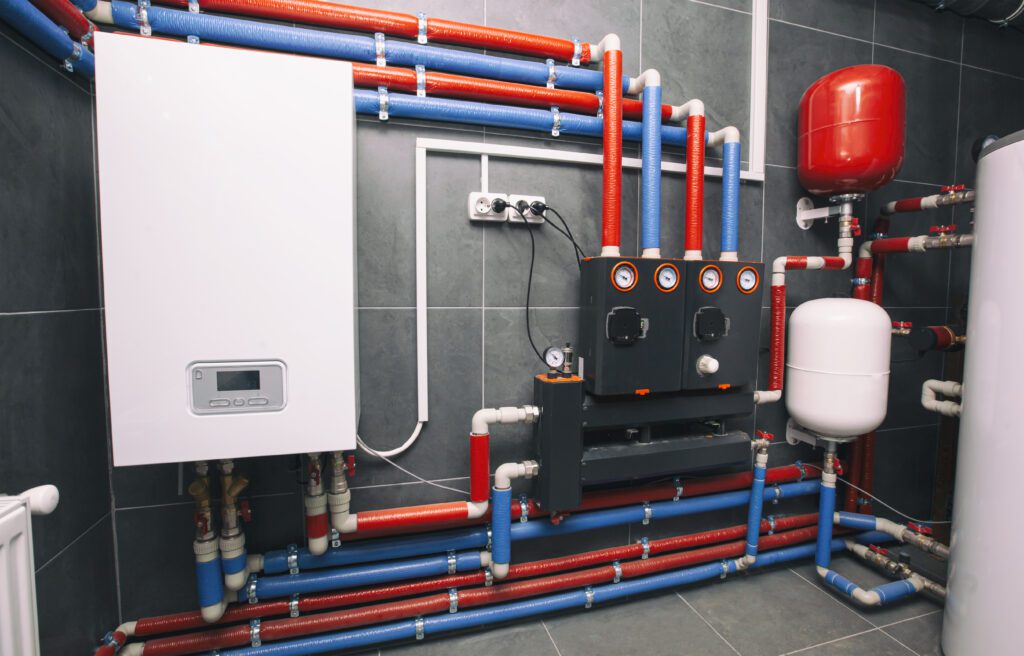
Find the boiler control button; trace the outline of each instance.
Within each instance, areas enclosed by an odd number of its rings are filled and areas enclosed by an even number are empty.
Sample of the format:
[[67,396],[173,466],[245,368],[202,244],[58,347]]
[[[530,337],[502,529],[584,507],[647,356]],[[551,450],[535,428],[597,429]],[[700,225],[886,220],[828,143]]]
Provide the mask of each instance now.
[[209,402],[210,407],[225,407],[230,405],[230,401],[227,399],[214,399]]
[[256,397],[248,399],[248,405],[253,406],[257,406],[268,405],[269,399],[261,397]]
[[234,399],[234,405],[237,406],[241,406],[245,404],[245,400],[241,398],[238,398]]
[[707,375],[711,375],[715,373],[719,370],[719,361],[710,355],[702,355],[697,359],[696,366],[698,373],[703,376]]
[[703,307],[698,310],[694,317],[694,334],[700,341],[714,341],[728,334],[729,323],[728,319],[722,310],[716,307]]

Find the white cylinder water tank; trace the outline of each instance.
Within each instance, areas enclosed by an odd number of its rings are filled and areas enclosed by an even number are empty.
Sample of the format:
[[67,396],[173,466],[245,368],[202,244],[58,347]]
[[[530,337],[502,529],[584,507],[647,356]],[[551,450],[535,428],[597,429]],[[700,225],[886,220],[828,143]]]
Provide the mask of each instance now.
[[891,342],[891,322],[887,313],[879,306],[867,301],[849,298],[824,298],[806,302],[797,307],[789,321],[785,384],[786,408],[791,417],[804,428],[827,437],[851,437],[874,430],[883,422],[886,413]]
[[[1021,189],[1024,185],[1024,130],[997,141],[982,151],[977,168],[977,199],[974,218],[975,239],[971,259],[970,290],[963,395],[955,485],[950,565],[941,644],[946,656],[1021,653],[1020,623],[1021,592],[1024,587],[1024,523],[1020,518],[1020,480],[1018,470],[1022,452],[1020,399],[1024,354],[1018,332],[1024,324],[1024,296],[1013,268],[1021,258]],[[966,210],[957,209],[957,223],[965,223]]]

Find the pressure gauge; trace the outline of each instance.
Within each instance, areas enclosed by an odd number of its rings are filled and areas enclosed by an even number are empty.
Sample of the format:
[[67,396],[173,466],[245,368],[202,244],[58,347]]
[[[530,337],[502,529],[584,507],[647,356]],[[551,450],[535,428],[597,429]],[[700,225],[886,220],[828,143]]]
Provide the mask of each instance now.
[[566,360],[562,349],[558,347],[552,346],[545,350],[544,355],[544,361],[553,371],[561,368]]
[[703,268],[700,273],[699,278],[700,285],[703,290],[708,293],[714,293],[719,289],[722,283],[722,274],[720,269],[714,265],[708,265]]
[[614,287],[620,291],[627,292],[631,290],[636,284],[638,275],[635,266],[629,262],[621,262],[613,268],[611,277]]
[[655,273],[655,278],[658,289],[666,293],[675,290],[679,282],[679,273],[675,266],[669,263],[666,263],[659,266]]
[[737,286],[742,293],[746,294],[750,294],[756,290],[759,282],[759,276],[756,270],[751,267],[744,267],[738,272],[737,279]]

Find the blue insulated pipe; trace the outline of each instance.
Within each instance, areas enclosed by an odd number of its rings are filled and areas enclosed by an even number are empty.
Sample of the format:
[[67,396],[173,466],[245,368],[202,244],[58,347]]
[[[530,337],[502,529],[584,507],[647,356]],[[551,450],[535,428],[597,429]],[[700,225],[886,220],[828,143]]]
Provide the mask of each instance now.
[[92,53],[83,45],[74,41],[67,33],[27,0],[0,0],[0,19],[7,23],[29,40],[53,57],[62,62],[69,62],[76,74],[89,78],[94,77],[94,58]]
[[737,142],[726,142],[723,146],[722,208],[721,253],[736,253],[738,249],[739,221],[739,200],[740,178],[741,144]]
[[[430,616],[375,626],[250,647],[221,651],[221,656],[298,656],[362,648],[397,640],[424,637],[501,622],[538,616],[565,610],[588,608],[593,604],[611,601],[629,596],[706,581],[736,571],[735,561],[722,561],[610,584],[498,605]],[[803,559],[814,554],[815,544],[783,548],[763,553],[752,567],[757,568]],[[877,542],[892,539],[884,534],[867,534],[859,537],[859,541]],[[830,548],[837,551],[845,548],[843,539],[835,539]]]
[[662,86],[645,86],[642,93],[642,158],[641,246],[642,251],[649,249],[660,249],[661,175],[662,151],[661,108],[662,100]]
[[[820,486],[816,563],[818,567],[828,568],[830,564],[831,550],[829,546],[832,539],[832,522],[828,520],[833,517],[835,506],[835,475],[823,473]],[[831,480],[827,480],[830,475]]]
[[859,513],[840,511],[838,514],[838,524],[841,526],[861,530],[876,530],[876,517]]
[[766,471],[767,453],[762,457],[759,452],[756,457],[750,501],[748,509],[747,531],[745,553],[749,558],[757,557],[761,523]]
[[500,572],[496,572],[496,578],[503,578],[507,572],[507,567],[511,560],[511,488],[492,488],[492,522],[493,530],[492,559],[495,566],[502,566]]

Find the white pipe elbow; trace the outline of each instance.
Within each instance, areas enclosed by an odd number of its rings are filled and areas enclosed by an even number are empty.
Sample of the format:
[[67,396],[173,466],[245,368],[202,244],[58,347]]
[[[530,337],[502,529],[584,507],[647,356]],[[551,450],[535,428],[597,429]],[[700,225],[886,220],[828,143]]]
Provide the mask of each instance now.
[[702,101],[698,99],[693,99],[681,105],[674,106],[669,120],[676,121],[680,121],[691,115],[698,116],[705,116],[705,107]]
[[539,473],[539,464],[534,461],[525,461],[520,463],[506,463],[498,467],[494,476],[494,488],[503,490],[511,487],[511,480],[519,478],[531,478]]
[[860,245],[858,253],[858,257],[862,259],[868,259],[872,257],[872,241],[865,241]]
[[493,561],[491,552],[487,550],[481,550],[479,553],[480,560],[480,564],[481,568],[485,568],[490,567]]
[[904,533],[909,530],[903,525],[881,517],[876,517],[875,520],[876,523],[875,530],[883,532],[893,537],[900,542],[905,542]]
[[262,554],[255,554],[247,556],[247,571],[252,572],[259,572],[263,570],[264,562],[264,558]]
[[226,609],[227,604],[225,600],[221,600],[218,604],[207,606],[201,608],[201,616],[205,623],[211,624],[220,620]]
[[602,58],[605,52],[617,51],[621,51],[621,41],[618,35],[614,33],[609,33],[603,37],[599,43],[595,44],[590,44],[591,60],[598,60]]
[[86,17],[96,23],[106,24],[110,25],[114,23],[112,9],[112,2],[104,0],[99,0],[94,8],[84,13]]
[[602,247],[600,255],[602,257],[620,257],[620,246],[606,245]]
[[489,434],[491,424],[499,423],[503,424],[526,423],[535,423],[539,417],[539,407],[530,405],[518,407],[485,408],[477,411],[472,418],[471,427],[471,433],[479,435]]
[[121,656],[143,656],[144,652],[145,644],[144,642],[137,642],[126,645],[117,652]]
[[720,130],[710,133],[707,146],[718,146],[725,143],[740,143],[740,131],[735,126],[726,126]]
[[507,577],[509,572],[509,564],[491,563],[491,570],[492,574],[495,579],[503,579]]
[[[137,625],[137,621],[129,621],[122,624],[115,629],[115,632],[123,633],[127,637],[134,637]],[[119,653],[125,653],[123,650]]]
[[754,392],[753,399],[755,404],[760,405],[778,402],[782,396],[782,390],[773,390],[767,391],[759,390]]
[[960,397],[962,393],[962,385],[954,381],[943,381],[930,379],[925,381],[922,386],[921,404],[927,410],[951,417],[959,417],[962,412],[961,404],[948,400],[938,400],[938,394],[949,397]]
[[344,520],[340,520],[335,524],[334,519],[332,516],[332,527],[340,533],[346,534],[358,532],[358,513],[352,513],[345,516]]
[[489,501],[482,501],[480,502],[467,502],[468,509],[467,510],[467,519],[477,519],[485,516],[489,507]]
[[648,87],[658,87],[662,86],[660,73],[655,69],[647,69],[638,76],[630,79],[629,86],[627,90],[627,94],[638,94]]

